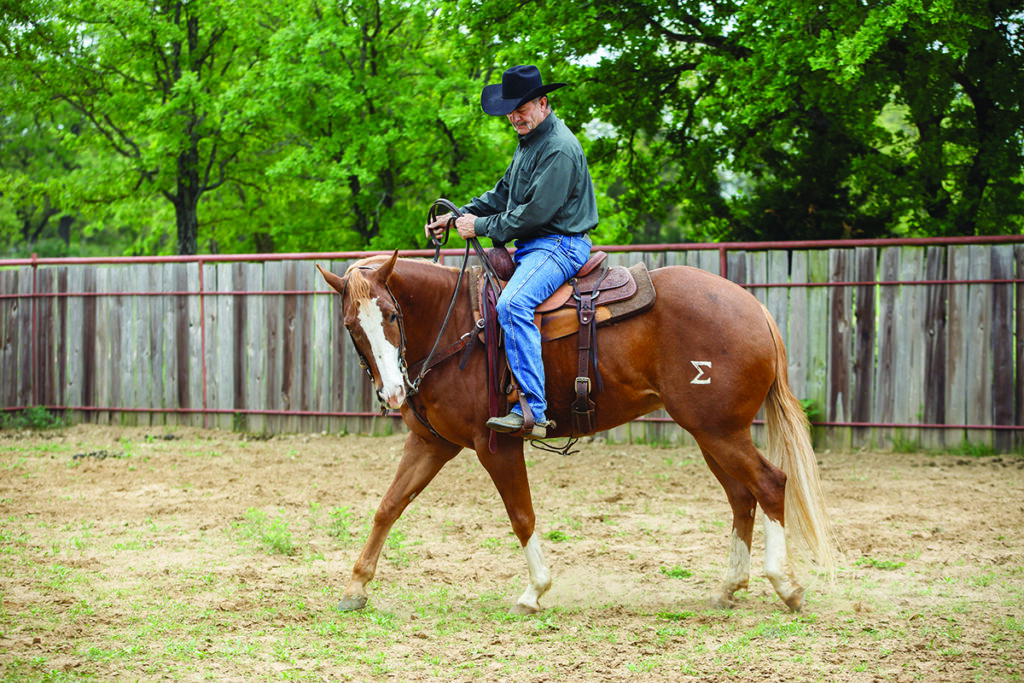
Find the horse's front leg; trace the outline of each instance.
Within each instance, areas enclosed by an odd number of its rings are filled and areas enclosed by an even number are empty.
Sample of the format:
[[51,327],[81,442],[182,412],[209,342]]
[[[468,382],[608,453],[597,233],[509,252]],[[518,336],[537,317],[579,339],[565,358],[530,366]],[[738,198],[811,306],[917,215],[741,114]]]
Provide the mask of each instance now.
[[460,446],[441,440],[410,433],[404,445],[403,455],[394,478],[378,507],[371,532],[354,566],[351,578],[338,606],[339,611],[348,611],[362,609],[368,601],[366,586],[374,577],[378,559],[389,531],[409,504],[430,482],[443,466],[461,450]]
[[513,530],[522,545],[527,564],[529,576],[528,585],[511,610],[517,614],[531,614],[540,611],[539,599],[551,587],[551,575],[542,553],[540,542],[535,530],[535,517],[523,452],[523,439],[499,435],[497,453],[491,454],[485,440],[476,447],[478,458],[489,474],[501,497],[512,525]]

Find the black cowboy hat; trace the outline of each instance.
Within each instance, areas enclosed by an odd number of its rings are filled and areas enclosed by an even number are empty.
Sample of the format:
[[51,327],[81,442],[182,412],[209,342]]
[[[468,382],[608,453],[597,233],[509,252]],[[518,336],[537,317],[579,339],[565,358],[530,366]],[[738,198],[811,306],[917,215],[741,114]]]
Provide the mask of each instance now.
[[568,84],[565,83],[555,83],[544,85],[537,67],[531,65],[513,66],[506,70],[502,77],[502,83],[485,86],[481,96],[481,106],[486,113],[493,116],[504,116],[514,111],[522,104]]

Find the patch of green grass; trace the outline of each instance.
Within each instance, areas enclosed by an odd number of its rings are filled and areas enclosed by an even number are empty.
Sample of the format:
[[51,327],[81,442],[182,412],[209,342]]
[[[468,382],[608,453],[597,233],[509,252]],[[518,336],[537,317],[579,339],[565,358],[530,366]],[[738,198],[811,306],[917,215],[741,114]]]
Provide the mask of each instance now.
[[944,449],[942,452],[954,455],[958,455],[970,457],[989,457],[999,455],[999,451],[989,444],[968,442],[965,438],[958,446]]
[[684,579],[693,576],[693,572],[683,567],[677,566],[670,568],[662,566],[660,570],[662,574],[671,578]]
[[297,554],[298,548],[291,534],[288,522],[282,518],[270,518],[262,511],[250,507],[246,512],[243,521],[235,524],[236,528],[243,537],[255,541],[269,553],[290,556]]
[[656,617],[669,621],[682,621],[693,618],[698,615],[694,612],[688,611],[680,612],[662,611],[657,613]]
[[888,560],[864,556],[856,560],[855,564],[860,567],[867,567],[885,570],[895,570],[903,567],[907,564],[902,561]]
[[570,540],[570,536],[564,532],[556,529],[557,530],[552,530],[544,534],[544,538],[550,541],[555,542],[562,542]]
[[892,448],[895,453],[916,453],[922,451],[919,440],[908,439],[897,433],[892,438]]
[[327,534],[344,544],[348,544],[353,540],[352,528],[352,513],[348,506],[334,507],[328,512],[329,520],[327,530]]
[[397,525],[391,529],[385,542],[383,556],[389,561],[400,567],[409,566],[413,560],[413,555],[409,549],[409,544],[405,533],[403,529]]

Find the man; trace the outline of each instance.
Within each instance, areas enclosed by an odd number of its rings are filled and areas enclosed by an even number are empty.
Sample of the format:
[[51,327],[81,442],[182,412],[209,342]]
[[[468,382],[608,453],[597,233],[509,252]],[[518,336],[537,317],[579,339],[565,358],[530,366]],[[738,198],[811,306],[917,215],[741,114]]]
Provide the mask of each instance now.
[[[557,83],[545,85],[536,66],[515,66],[504,72],[501,84],[487,85],[481,94],[481,106],[488,115],[506,116],[520,138],[510,166],[494,188],[461,208],[463,214],[454,224],[461,237],[487,236],[500,246],[515,239],[517,268],[497,302],[498,318],[504,332],[507,355],[520,392],[533,414],[536,426],[523,438],[545,438],[547,429],[544,370],[541,353],[541,336],[533,321],[536,307],[580,269],[590,255],[591,244],[588,232],[598,224],[598,214],[592,182],[583,150],[575,136],[552,111],[546,94],[567,84]],[[517,404],[507,416],[492,418],[486,424],[495,431],[507,433],[520,431],[525,425],[521,407]],[[440,237],[451,215],[446,215],[425,226],[425,232]]]

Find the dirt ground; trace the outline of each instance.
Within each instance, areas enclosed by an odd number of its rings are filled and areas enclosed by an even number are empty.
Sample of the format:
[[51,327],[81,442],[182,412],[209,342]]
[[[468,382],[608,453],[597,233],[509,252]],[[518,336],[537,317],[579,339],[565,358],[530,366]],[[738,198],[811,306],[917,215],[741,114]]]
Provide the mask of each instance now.
[[230,432],[79,426],[49,433],[0,433],[0,667],[6,680],[343,680],[789,680],[914,681],[1019,680],[1024,672],[1024,458],[864,452],[819,454],[824,485],[842,553],[835,587],[807,567],[798,572],[810,588],[803,613],[788,613],[760,572],[763,534],[757,525],[750,586],[734,610],[713,610],[706,601],[725,570],[730,518],[725,497],[695,449],[592,443],[570,458],[527,450],[538,523],[554,582],[541,614],[520,618],[507,612],[527,583],[525,563],[493,487],[474,457],[466,451],[445,468],[396,525],[377,570],[367,610],[342,614],[334,609],[401,452],[404,437],[294,436],[254,439]]

